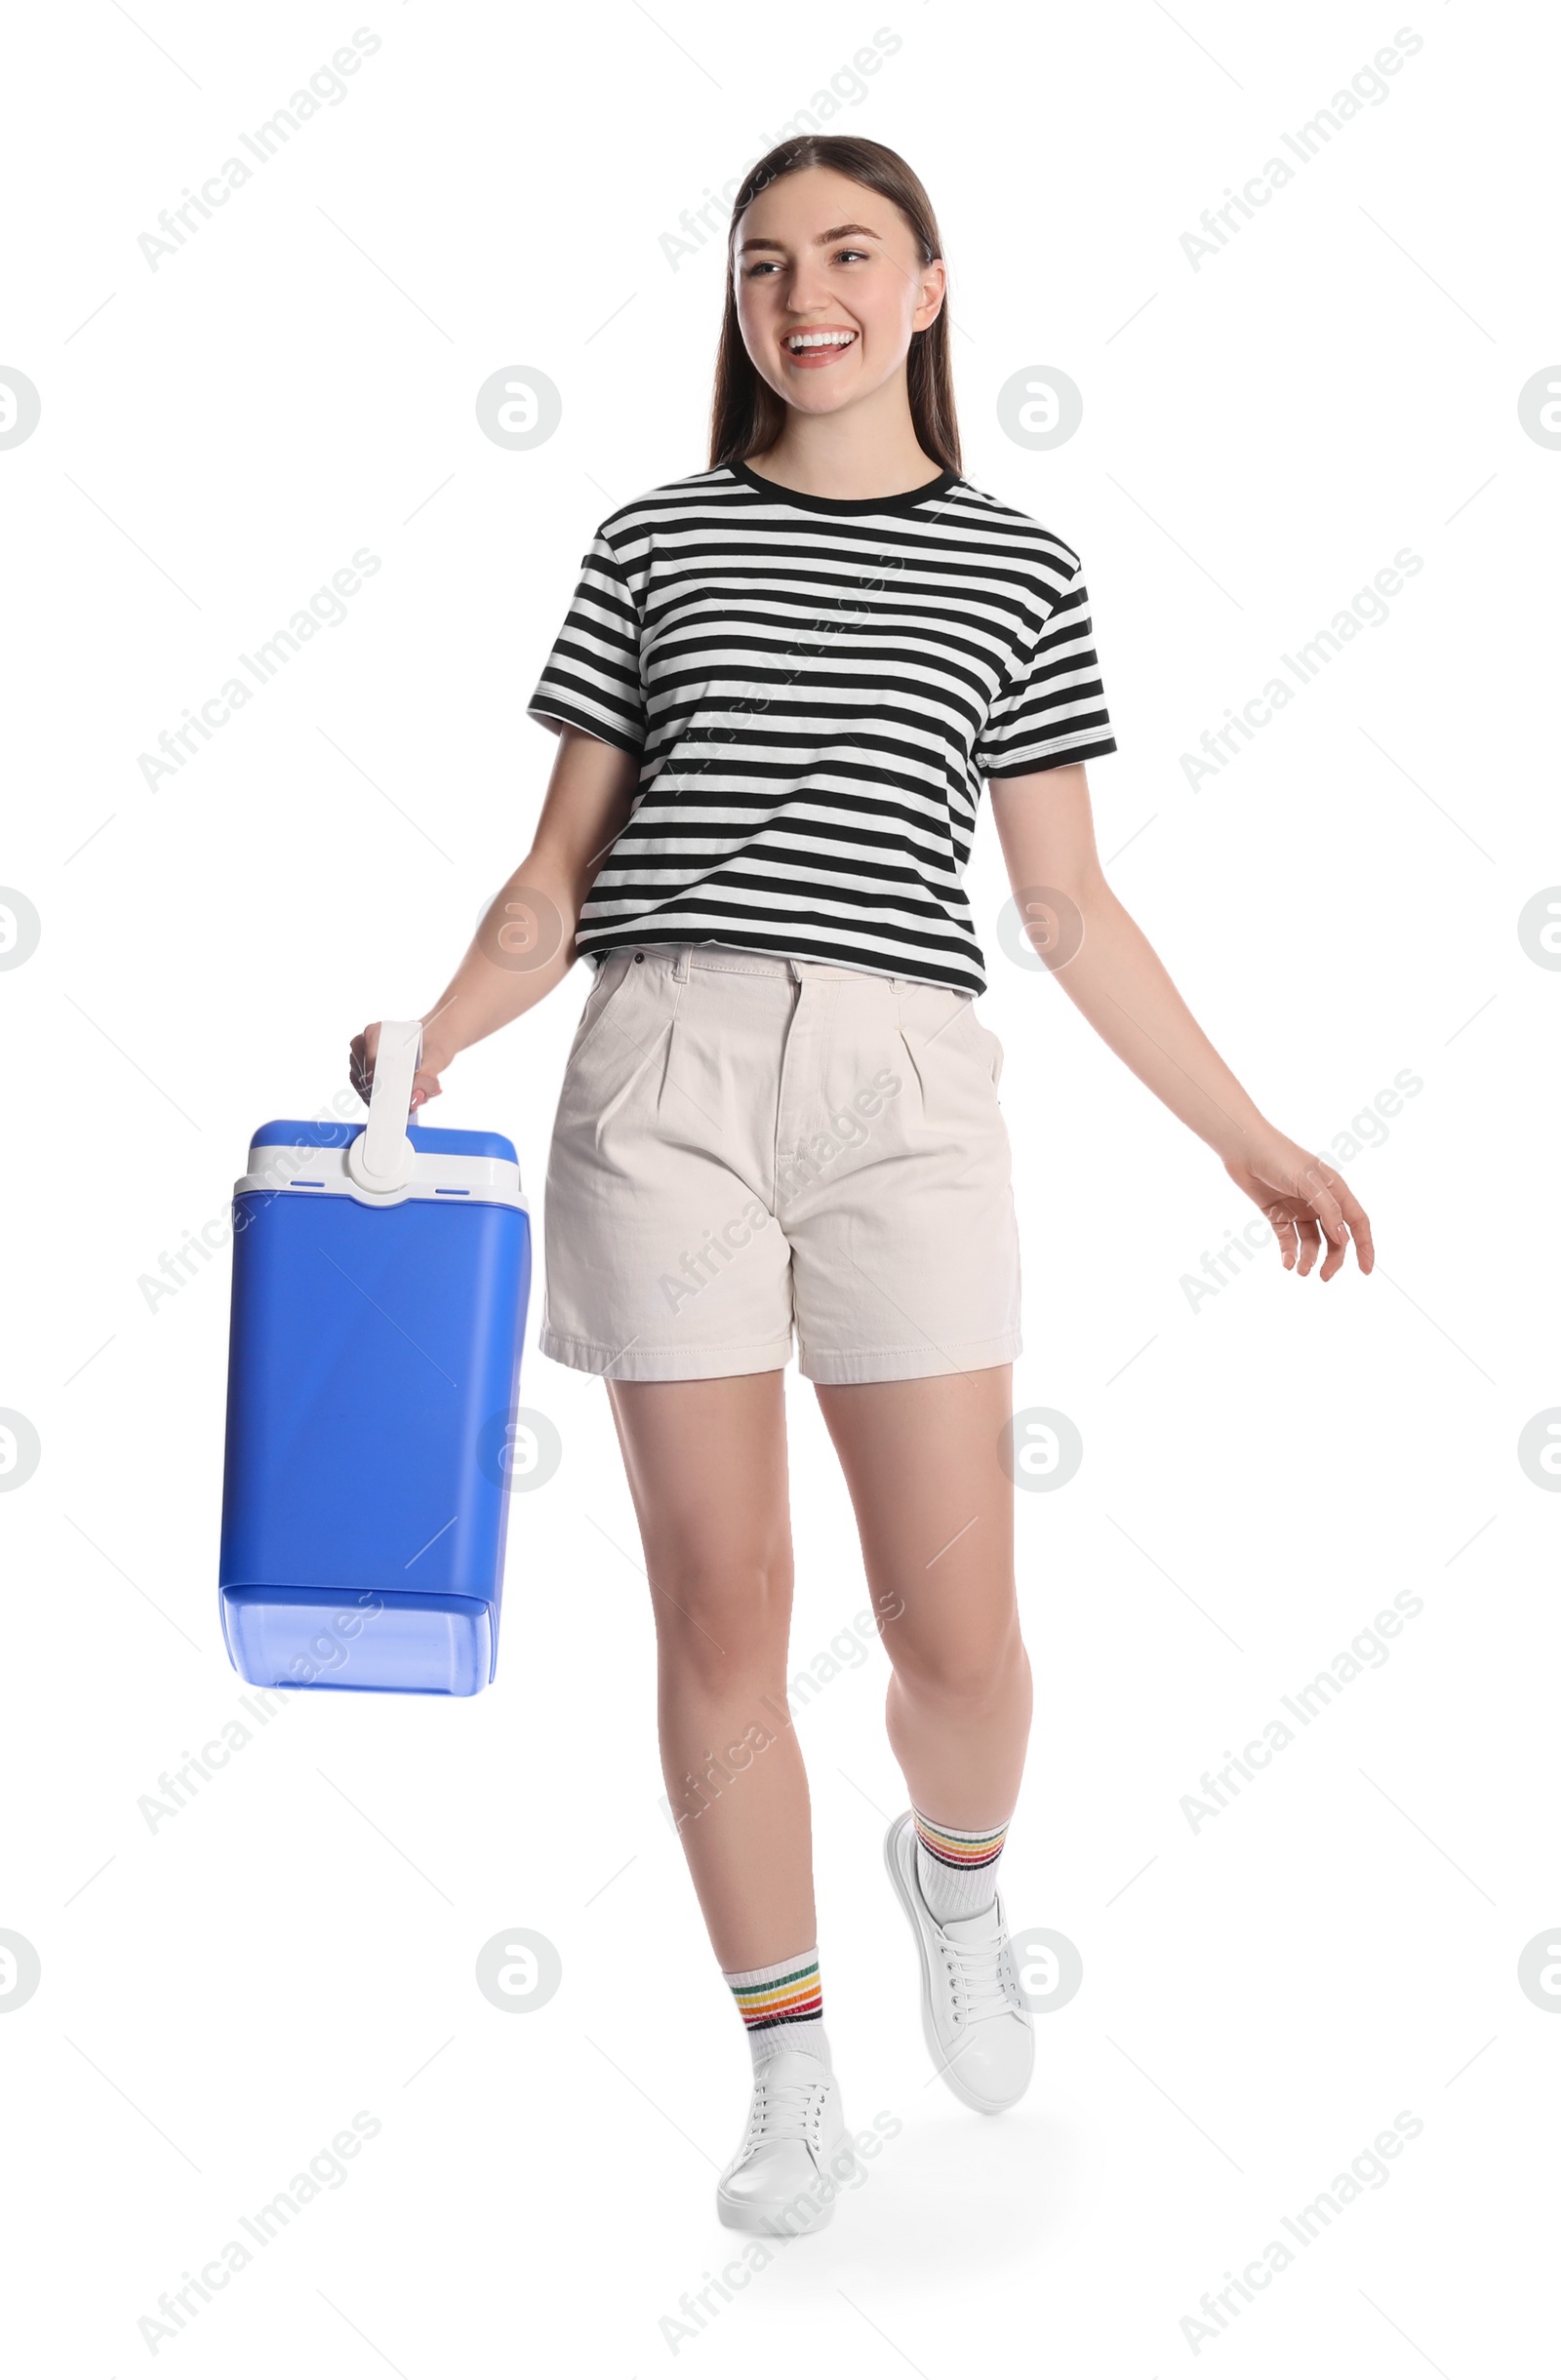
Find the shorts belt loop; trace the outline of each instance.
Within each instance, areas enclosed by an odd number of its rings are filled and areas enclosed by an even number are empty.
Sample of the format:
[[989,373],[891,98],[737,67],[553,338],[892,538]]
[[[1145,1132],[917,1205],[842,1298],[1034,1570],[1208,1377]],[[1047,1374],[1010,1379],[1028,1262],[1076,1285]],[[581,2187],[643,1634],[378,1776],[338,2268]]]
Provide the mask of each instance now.
[[672,980],[680,984],[688,982],[692,949],[692,945],[676,946],[673,968],[671,972]]

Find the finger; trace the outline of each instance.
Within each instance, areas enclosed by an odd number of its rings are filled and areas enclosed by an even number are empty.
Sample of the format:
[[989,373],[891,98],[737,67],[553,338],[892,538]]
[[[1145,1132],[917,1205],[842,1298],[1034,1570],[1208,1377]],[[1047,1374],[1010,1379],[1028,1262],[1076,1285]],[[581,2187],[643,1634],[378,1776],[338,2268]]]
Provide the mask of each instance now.
[[1331,1174],[1330,1185],[1340,1206],[1350,1236],[1355,1245],[1358,1263],[1362,1273],[1370,1273],[1373,1268],[1375,1253],[1369,1218],[1365,1210],[1340,1175]]
[[371,1024],[353,1038],[350,1046],[355,1067],[351,1085],[362,1099],[368,1104],[372,1091],[380,1029],[378,1024]]
[[1300,1186],[1327,1237],[1342,1254],[1349,1238],[1347,1223],[1338,1193],[1344,1188],[1341,1180],[1319,1158],[1302,1171]]
[[1288,1270],[1294,1269],[1297,1259],[1297,1241],[1294,1221],[1288,1210],[1276,1201],[1263,1209],[1279,1247],[1284,1267]]
[[1307,1277],[1315,1264],[1321,1241],[1321,1235],[1315,1214],[1303,1210],[1296,1219],[1296,1227],[1301,1247],[1298,1270],[1300,1278]]
[[1324,1218],[1322,1225],[1327,1241],[1319,1278],[1325,1283],[1335,1277],[1346,1261],[1351,1236],[1347,1220],[1337,1193],[1344,1186],[1336,1174],[1330,1177],[1330,1198],[1338,1218],[1331,1222]]
[[[1325,1282],[1334,1278],[1346,1262],[1349,1243],[1355,1240],[1362,1270],[1370,1272],[1372,1257],[1369,1221],[1342,1178],[1319,1160],[1317,1168],[1327,1194],[1326,1203],[1320,1193],[1316,1201],[1329,1242],[1320,1277]],[[1365,1251],[1360,1250],[1360,1232],[1365,1232]]]

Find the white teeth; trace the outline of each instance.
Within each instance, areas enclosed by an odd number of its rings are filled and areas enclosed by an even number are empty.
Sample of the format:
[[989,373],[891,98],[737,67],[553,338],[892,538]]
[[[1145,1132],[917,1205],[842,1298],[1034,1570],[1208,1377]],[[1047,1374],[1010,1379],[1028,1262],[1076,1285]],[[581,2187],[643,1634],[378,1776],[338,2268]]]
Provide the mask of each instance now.
[[856,334],[825,333],[815,335],[798,335],[788,338],[785,342],[791,352],[798,352],[806,348],[832,345],[841,346],[851,343]]

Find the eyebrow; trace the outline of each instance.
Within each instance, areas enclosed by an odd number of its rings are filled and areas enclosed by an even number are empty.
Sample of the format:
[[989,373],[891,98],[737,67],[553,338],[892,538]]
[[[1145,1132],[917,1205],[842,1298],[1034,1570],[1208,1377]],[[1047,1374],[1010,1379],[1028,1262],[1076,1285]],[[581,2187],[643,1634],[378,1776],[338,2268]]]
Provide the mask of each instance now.
[[[858,234],[877,241],[881,236],[868,227],[855,223],[846,223],[829,229],[816,236],[812,244],[817,246],[825,245],[848,234]],[[747,239],[740,245],[739,254],[757,249],[780,250],[783,245],[775,239]]]

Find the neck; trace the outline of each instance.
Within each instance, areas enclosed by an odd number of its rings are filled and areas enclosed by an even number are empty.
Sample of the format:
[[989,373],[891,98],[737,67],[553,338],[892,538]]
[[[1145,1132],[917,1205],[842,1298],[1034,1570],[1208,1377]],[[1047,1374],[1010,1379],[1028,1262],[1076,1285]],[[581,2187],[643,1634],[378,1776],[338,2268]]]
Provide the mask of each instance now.
[[943,466],[920,448],[906,406],[887,422],[857,418],[860,409],[830,416],[808,416],[789,407],[780,434],[772,446],[743,458],[757,475],[802,494],[844,500],[864,499],[907,493],[939,477]]

